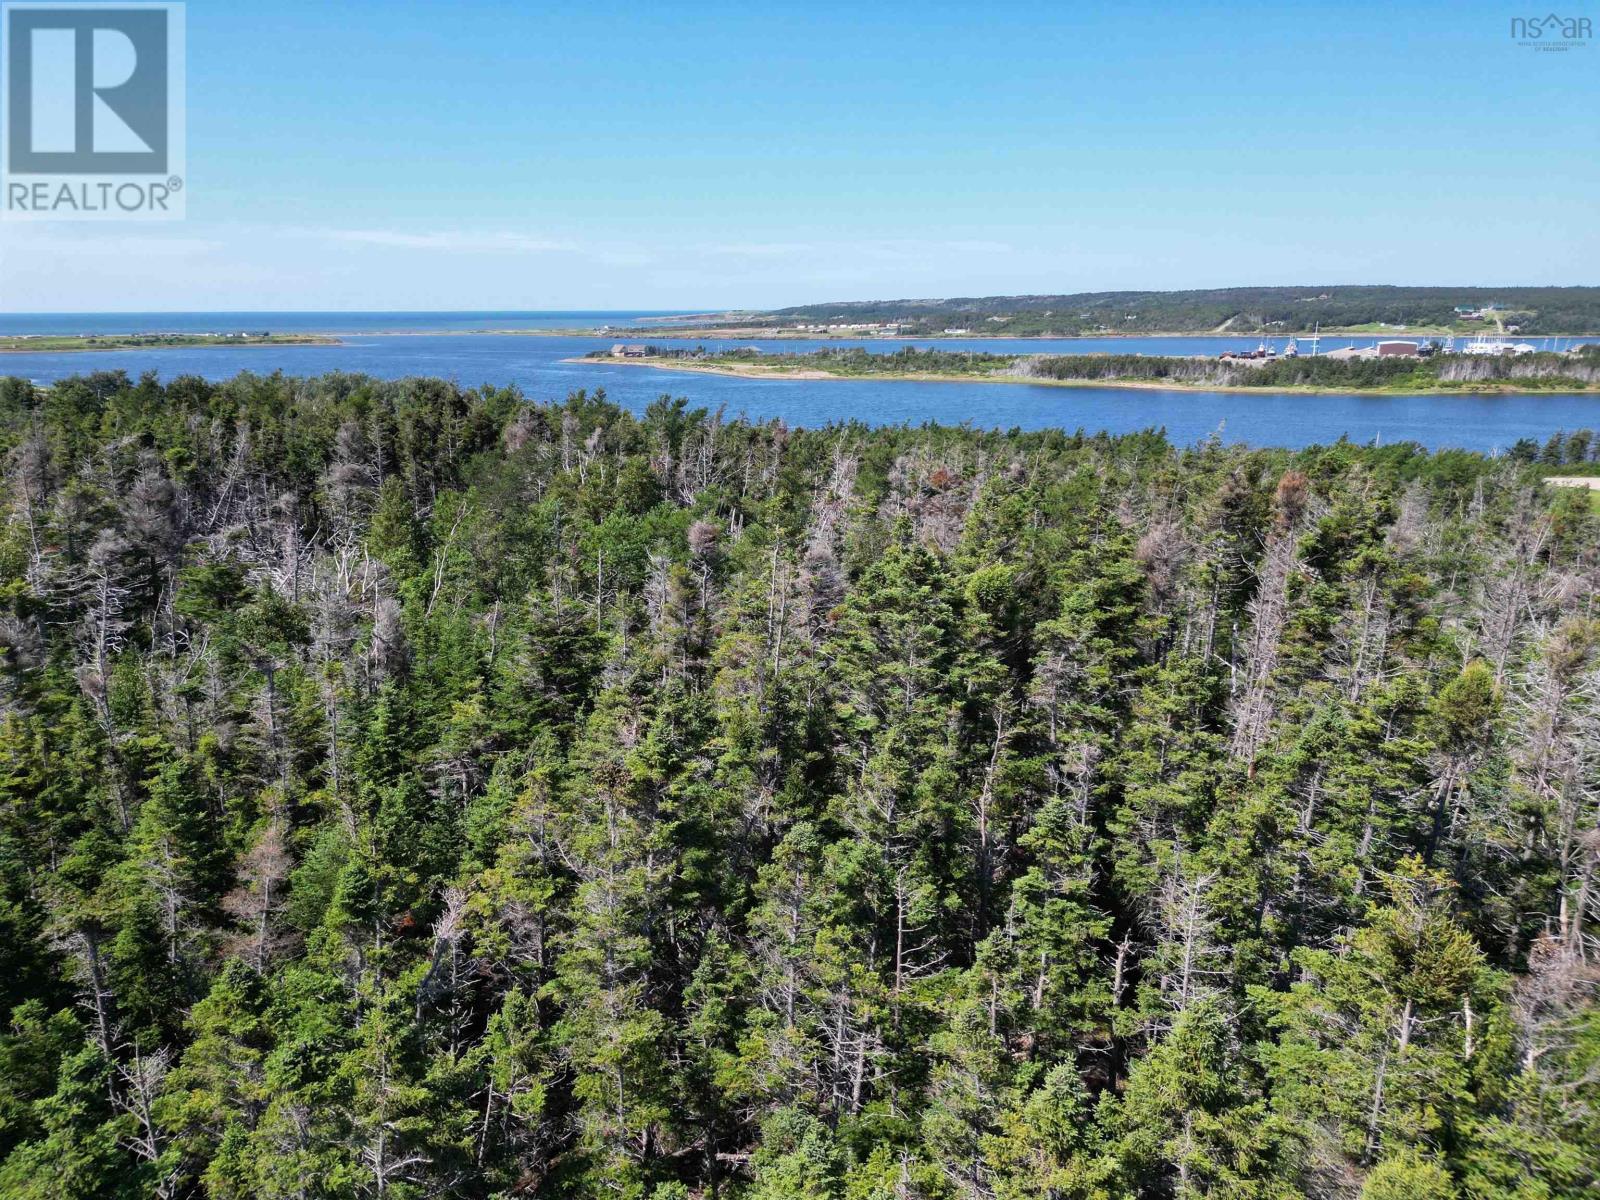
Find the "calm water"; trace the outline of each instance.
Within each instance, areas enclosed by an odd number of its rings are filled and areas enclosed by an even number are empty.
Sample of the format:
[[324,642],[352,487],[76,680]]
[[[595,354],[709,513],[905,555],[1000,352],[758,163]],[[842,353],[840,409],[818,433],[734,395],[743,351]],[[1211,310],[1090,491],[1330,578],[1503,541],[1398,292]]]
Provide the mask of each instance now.
[[[603,388],[611,399],[636,413],[663,393],[685,396],[696,405],[807,426],[855,418],[872,424],[969,423],[982,427],[1127,432],[1161,426],[1181,445],[1219,431],[1227,441],[1290,446],[1330,442],[1344,435],[1358,442],[1413,440],[1433,448],[1504,449],[1523,436],[1543,439],[1556,430],[1600,426],[1600,395],[1456,396],[1295,395],[872,380],[821,381],[745,379],[660,371],[633,366],[563,361],[610,345],[614,338],[387,332],[414,329],[550,328],[625,323],[653,313],[572,313],[437,314],[190,314],[0,315],[0,333],[258,329],[346,332],[344,345],[175,349],[53,354],[0,354],[0,373],[46,382],[94,370],[156,371],[163,380],[188,373],[221,380],[244,370],[309,375],[338,370],[384,378],[439,375],[466,386],[515,384],[534,400],[555,400],[578,388]],[[909,344],[998,352],[1215,354],[1228,347],[1254,346],[1256,338],[1193,338],[871,341],[867,349],[887,353]],[[802,341],[707,342],[796,352],[837,343]],[[1323,349],[1375,339],[1324,338]]]

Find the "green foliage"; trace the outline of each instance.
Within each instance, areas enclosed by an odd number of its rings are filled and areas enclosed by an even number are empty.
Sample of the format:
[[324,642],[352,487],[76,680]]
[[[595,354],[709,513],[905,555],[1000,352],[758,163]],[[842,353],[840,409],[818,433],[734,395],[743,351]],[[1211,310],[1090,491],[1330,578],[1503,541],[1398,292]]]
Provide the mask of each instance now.
[[1590,454],[1593,440],[1565,435],[1507,461],[1342,443],[1295,453],[1127,436],[731,423],[666,397],[635,417],[594,392],[552,406],[429,380],[140,379],[105,373],[42,389],[0,382],[0,434],[8,448],[0,600],[0,1197],[371,1197],[908,1200],[1284,1200],[1311,1195],[1576,1200],[1600,1187],[1600,1019],[1592,961],[1599,899],[1593,517],[1532,485],[1540,471]]
[[1366,1179],[1360,1194],[1361,1200],[1455,1200],[1459,1193],[1448,1173],[1436,1163],[1422,1158],[1412,1150],[1381,1161]]
[[1526,333],[1590,333],[1600,331],[1600,290],[1593,288],[1467,288],[1337,285],[1309,287],[1252,287],[1166,292],[1131,291],[1029,296],[961,298],[943,300],[838,302],[777,310],[774,317],[805,322],[900,322],[905,333],[937,333],[953,327],[1016,335],[1041,334],[1177,332],[1212,333],[1222,327],[1237,333],[1275,332],[1290,333],[1349,326],[1409,324],[1448,328],[1458,323],[1457,307],[1495,305]]
[[[739,349],[708,354],[701,349],[647,347],[651,359],[671,359],[711,368],[758,369],[763,373],[810,371],[841,377],[968,377],[1007,381],[1035,379],[1073,384],[1099,382],[1166,383],[1183,387],[1210,388],[1429,391],[1513,390],[1518,391],[1593,390],[1600,380],[1592,360],[1553,351],[1512,356],[1338,357],[1295,355],[1266,360],[1237,360],[1206,356],[1121,353],[1047,355],[945,350],[907,346],[890,353],[875,353],[863,347],[827,347],[803,353],[768,353],[755,360],[751,351]],[[1554,434],[1542,451],[1526,448],[1516,451],[1517,460],[1553,466],[1568,461],[1583,463],[1589,446],[1582,430],[1570,444],[1564,433]]]

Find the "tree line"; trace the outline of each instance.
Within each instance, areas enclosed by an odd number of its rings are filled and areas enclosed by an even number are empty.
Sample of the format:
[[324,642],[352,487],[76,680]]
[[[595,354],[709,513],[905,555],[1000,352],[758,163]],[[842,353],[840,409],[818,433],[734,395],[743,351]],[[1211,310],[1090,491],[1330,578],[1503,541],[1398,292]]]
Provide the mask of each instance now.
[[[1589,390],[1600,386],[1600,346],[1577,354],[1538,352],[1514,356],[1433,355],[1347,358],[1290,354],[1269,360],[1241,361],[1201,355],[1161,355],[1132,353],[1044,355],[999,353],[904,346],[890,352],[874,352],[863,346],[826,347],[806,352],[772,353],[749,347],[708,351],[703,346],[645,346],[643,356],[710,365],[816,370],[839,376],[863,377],[923,374],[1056,380],[1064,382],[1122,381],[1165,382],[1194,387],[1277,388],[1452,390],[1504,387],[1525,391]],[[608,359],[607,351],[594,351],[588,358]]]
[[[1521,334],[1583,334],[1600,332],[1600,287],[1416,287],[1385,285],[1310,285],[1298,287],[1248,287],[1167,291],[1123,291],[1046,295],[852,301],[785,308],[764,315],[794,322],[899,322],[907,332],[938,333],[951,326],[982,333],[1071,335],[1107,331],[1115,333],[1308,333],[1318,326],[1324,329],[1372,325],[1498,330],[1500,324],[1513,325]],[[1470,309],[1480,314],[1472,319],[1457,309]]]

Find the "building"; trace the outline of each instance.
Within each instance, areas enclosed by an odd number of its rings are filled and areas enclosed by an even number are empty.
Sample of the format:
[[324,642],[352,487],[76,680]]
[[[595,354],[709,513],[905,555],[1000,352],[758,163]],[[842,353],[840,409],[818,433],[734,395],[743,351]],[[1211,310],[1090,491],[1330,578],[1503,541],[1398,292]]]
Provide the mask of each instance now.
[[1376,352],[1379,357],[1415,357],[1419,355],[1421,345],[1416,341],[1387,340],[1377,343]]
[[611,349],[612,357],[641,358],[648,356],[648,347],[642,344],[630,344],[616,343]]

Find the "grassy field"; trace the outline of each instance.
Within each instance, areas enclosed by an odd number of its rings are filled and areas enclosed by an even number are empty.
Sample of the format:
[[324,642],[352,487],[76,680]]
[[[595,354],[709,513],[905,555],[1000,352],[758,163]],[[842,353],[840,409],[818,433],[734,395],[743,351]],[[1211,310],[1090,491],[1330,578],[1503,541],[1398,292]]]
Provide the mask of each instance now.
[[1588,462],[1578,464],[1570,463],[1558,466],[1552,465],[1541,468],[1541,473],[1549,485],[1566,488],[1581,488],[1586,490],[1590,510],[1600,515],[1600,463]]
[[1549,485],[1564,488],[1584,488],[1590,512],[1600,515],[1600,464],[1569,465],[1561,467],[1551,467],[1544,481]]

